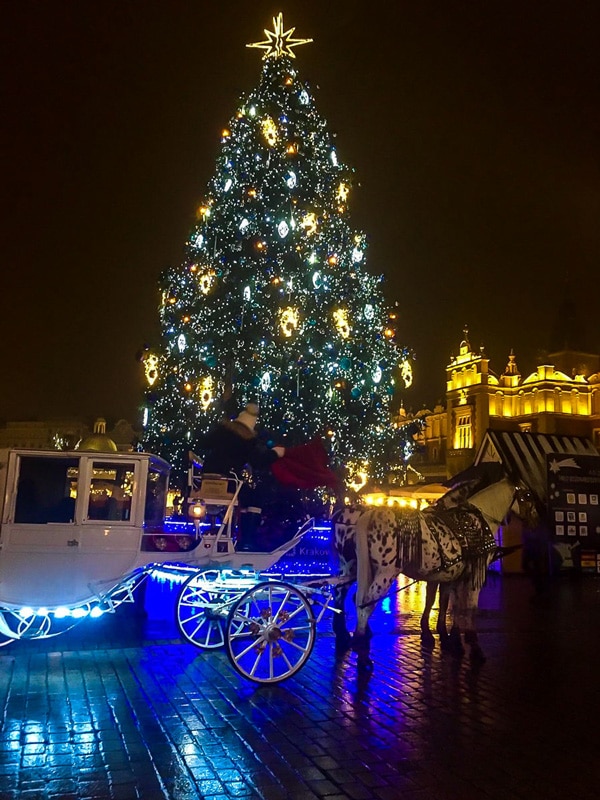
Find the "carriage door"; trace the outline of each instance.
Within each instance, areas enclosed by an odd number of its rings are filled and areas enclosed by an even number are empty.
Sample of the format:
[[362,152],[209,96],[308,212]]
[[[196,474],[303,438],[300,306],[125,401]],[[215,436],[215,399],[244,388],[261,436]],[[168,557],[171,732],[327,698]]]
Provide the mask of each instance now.
[[56,454],[16,453],[11,463],[14,484],[10,487],[10,504],[2,529],[2,552],[0,562],[0,579],[3,602],[32,605],[51,605],[53,601],[73,585],[74,565],[77,556],[78,528],[76,521],[76,506],[78,495],[79,458],[57,452]]
[[81,556],[87,567],[96,577],[127,572],[135,563],[140,545],[141,525],[136,523],[136,515],[139,506],[140,462],[135,459],[89,456],[82,477],[84,488],[82,495],[83,514],[80,547]]

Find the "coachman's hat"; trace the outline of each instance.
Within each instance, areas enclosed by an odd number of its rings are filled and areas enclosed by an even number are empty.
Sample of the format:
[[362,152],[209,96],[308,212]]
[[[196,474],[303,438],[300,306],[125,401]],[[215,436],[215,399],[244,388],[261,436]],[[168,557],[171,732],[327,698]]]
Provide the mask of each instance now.
[[258,416],[259,410],[258,406],[254,403],[249,403],[244,410],[240,413],[235,420],[243,424],[252,431],[254,431]]

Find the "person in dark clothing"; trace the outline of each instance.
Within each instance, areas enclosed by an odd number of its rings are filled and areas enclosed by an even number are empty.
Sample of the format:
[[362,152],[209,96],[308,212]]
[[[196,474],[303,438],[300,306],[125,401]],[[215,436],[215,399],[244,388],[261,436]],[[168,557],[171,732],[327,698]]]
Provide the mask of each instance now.
[[255,429],[258,416],[258,406],[250,402],[235,420],[224,419],[215,425],[198,443],[199,448],[206,454],[203,464],[203,473],[227,475],[232,471],[240,475],[245,465],[250,464],[253,468],[260,469],[266,468],[284,453],[284,448],[280,447],[270,448],[260,440]]
[[[271,448],[261,441],[255,430],[259,411],[257,404],[251,403],[233,420],[223,419],[198,441],[198,449],[206,454],[203,461],[203,475],[214,474],[230,476],[232,471],[240,478],[246,465],[250,465],[254,470],[265,470],[285,453],[285,448],[277,446]],[[259,523],[262,510],[258,491],[245,484],[240,492],[239,502],[242,509],[238,545],[239,549],[251,550],[255,545],[254,533]]]

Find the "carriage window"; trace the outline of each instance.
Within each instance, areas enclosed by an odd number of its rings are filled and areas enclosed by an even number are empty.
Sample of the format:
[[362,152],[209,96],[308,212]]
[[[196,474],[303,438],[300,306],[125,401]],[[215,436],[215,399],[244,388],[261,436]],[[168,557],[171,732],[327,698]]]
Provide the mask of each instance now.
[[144,523],[146,527],[161,526],[164,518],[166,503],[166,496],[168,484],[168,474],[159,471],[156,467],[149,465],[149,469],[146,490],[146,494],[144,518]]
[[88,511],[88,520],[126,521],[130,520],[134,480],[135,465],[130,463],[93,462],[90,487]]
[[63,523],[73,522],[74,516],[79,465],[78,459],[70,458],[56,458],[29,456],[22,456],[19,461],[19,473],[14,522],[19,523],[43,524],[56,522]]

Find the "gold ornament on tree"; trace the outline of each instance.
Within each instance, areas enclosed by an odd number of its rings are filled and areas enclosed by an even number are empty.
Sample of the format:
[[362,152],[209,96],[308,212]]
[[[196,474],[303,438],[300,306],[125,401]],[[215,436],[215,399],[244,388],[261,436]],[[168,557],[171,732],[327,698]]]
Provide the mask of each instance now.
[[261,123],[261,128],[263,135],[269,146],[273,147],[277,143],[278,137],[278,131],[277,127],[275,123],[271,117],[266,117]]
[[413,374],[412,367],[409,361],[406,359],[401,362],[400,367],[400,373],[401,377],[405,384],[405,388],[409,388],[412,384],[413,380]]
[[343,182],[341,182],[338,187],[337,192],[337,198],[340,203],[345,203],[347,200],[349,192],[349,186]]
[[301,221],[300,225],[309,236],[314,234],[317,229],[317,218],[315,213],[311,212],[305,215]]
[[214,384],[213,379],[209,376],[205,376],[200,383],[198,389],[200,400],[200,404],[203,411],[207,411],[213,400],[214,392]]
[[212,288],[215,281],[216,276],[214,270],[209,270],[198,275],[198,284],[200,292],[204,295],[208,294]]
[[350,334],[350,328],[348,320],[348,313],[347,309],[341,308],[334,311],[333,314],[334,322],[337,329],[342,338],[348,338]]
[[145,376],[150,386],[154,384],[158,376],[158,358],[156,355],[149,353],[144,357],[144,366]]
[[288,307],[280,311],[280,328],[285,337],[290,338],[297,329],[299,323],[299,319],[297,310],[291,307]]

